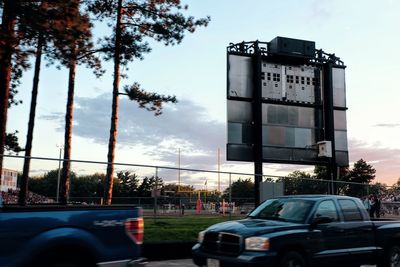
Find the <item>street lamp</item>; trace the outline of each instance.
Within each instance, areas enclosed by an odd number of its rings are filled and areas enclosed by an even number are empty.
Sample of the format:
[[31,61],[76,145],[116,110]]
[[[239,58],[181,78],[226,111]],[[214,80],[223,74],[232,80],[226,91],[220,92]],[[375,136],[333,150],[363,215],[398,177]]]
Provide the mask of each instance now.
[[182,149],[178,148],[178,193],[180,193],[181,177],[181,171],[180,167],[181,163],[181,150]]
[[220,164],[221,166],[220,157],[220,148],[218,148],[217,153],[217,160],[218,176],[218,192],[220,192]]
[[60,185],[61,165],[61,159],[62,151],[64,147],[63,145],[56,145],[59,149],[59,162],[58,171],[57,184],[56,201],[58,204],[59,200],[59,189]]

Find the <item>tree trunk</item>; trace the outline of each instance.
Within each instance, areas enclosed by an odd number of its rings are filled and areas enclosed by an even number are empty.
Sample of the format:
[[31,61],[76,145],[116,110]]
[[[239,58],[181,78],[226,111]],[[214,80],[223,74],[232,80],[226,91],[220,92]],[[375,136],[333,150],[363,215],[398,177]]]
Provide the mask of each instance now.
[[106,177],[105,196],[105,203],[110,206],[112,202],[113,180],[114,164],[115,153],[116,139],[118,123],[118,96],[119,92],[120,70],[120,49],[121,35],[122,27],[121,29],[122,19],[122,0],[118,0],[117,14],[116,31],[115,47],[114,56],[114,69],[113,92],[112,111],[110,132],[107,161],[108,162],[107,169]]
[[68,95],[65,122],[64,150],[64,158],[61,178],[60,185],[61,185],[60,202],[63,204],[67,204],[69,198],[70,182],[70,165],[71,151],[72,129],[73,114],[74,94],[75,81],[76,67],[76,59],[72,59],[70,62],[69,69]]
[[16,5],[18,1],[14,0],[4,0],[1,29],[0,31],[0,35],[3,40],[0,40],[0,186],[2,182],[1,177],[3,162],[4,148],[6,141],[6,133],[7,117],[9,97],[10,92],[11,70],[11,63],[15,45],[16,45],[15,32],[14,28],[16,23]]
[[28,184],[31,156],[32,145],[33,139],[33,134],[35,119],[38,92],[39,80],[40,69],[42,54],[42,50],[44,42],[43,34],[39,34],[36,53],[36,57],[34,73],[32,92],[30,110],[28,126],[27,137],[25,149],[25,156],[20,188],[18,203],[21,205],[26,205],[26,195],[28,191]]

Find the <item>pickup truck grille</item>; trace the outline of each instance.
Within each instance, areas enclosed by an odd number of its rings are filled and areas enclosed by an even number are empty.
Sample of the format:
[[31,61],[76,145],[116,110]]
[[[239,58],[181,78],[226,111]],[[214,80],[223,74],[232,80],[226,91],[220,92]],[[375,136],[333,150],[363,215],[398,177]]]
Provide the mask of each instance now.
[[202,249],[206,251],[214,254],[237,255],[241,254],[242,246],[242,237],[239,235],[229,233],[221,232],[206,232],[202,244]]

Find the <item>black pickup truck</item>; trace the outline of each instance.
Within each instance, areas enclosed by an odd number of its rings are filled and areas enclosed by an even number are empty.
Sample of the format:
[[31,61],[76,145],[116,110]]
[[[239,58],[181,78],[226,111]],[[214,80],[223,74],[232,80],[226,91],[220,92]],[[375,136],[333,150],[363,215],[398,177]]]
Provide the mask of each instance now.
[[96,266],[107,267],[130,267],[145,266],[146,260],[140,257],[144,226],[141,208],[127,205],[121,206],[64,205],[29,206],[6,205],[0,208],[0,267],[33,267],[37,266],[44,267],[92,267]]
[[250,213],[246,219],[216,224],[199,233],[198,243],[192,248],[193,260],[196,265],[209,267],[264,266],[300,267],[311,266],[359,266],[365,264],[376,264],[380,266],[391,267],[400,266],[400,221],[371,221],[367,212],[359,199],[345,196],[320,195],[322,196],[312,195],[308,196],[286,196],[267,200]]

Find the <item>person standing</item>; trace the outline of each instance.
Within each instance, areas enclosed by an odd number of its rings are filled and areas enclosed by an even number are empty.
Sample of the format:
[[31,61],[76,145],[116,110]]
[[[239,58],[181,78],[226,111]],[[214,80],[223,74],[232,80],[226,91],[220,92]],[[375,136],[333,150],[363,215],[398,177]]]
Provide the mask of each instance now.
[[370,200],[368,196],[365,196],[363,202],[364,206],[368,213],[370,212],[371,207]]
[[181,215],[183,216],[185,212],[185,204],[182,203],[181,208]]
[[375,195],[374,198],[375,196],[374,205],[375,205],[374,209],[376,217],[376,218],[380,218],[381,204],[381,202],[378,196]]
[[375,204],[375,195],[371,196],[370,197],[370,208],[369,213],[371,218],[374,218],[376,205]]

